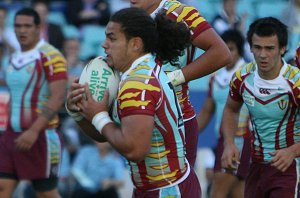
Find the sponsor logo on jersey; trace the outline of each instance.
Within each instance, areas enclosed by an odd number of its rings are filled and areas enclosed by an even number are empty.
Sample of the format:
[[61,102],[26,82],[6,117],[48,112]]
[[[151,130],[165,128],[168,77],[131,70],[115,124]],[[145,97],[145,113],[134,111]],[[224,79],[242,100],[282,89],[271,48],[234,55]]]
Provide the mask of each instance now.
[[246,104],[253,107],[254,105],[255,100],[254,96],[249,95],[245,94],[243,94],[243,99],[245,103]]

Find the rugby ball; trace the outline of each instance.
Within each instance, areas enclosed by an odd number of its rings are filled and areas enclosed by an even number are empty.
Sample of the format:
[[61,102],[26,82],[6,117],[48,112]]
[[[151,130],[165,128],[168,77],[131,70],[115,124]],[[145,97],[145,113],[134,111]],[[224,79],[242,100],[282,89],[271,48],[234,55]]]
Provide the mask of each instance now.
[[113,67],[108,66],[104,58],[104,57],[99,56],[91,60],[84,68],[80,76],[79,83],[82,84],[88,83],[89,87],[89,89],[93,97],[96,101],[100,101],[103,99],[106,88],[107,89],[109,90],[109,107],[111,106],[114,100],[117,96],[117,95],[120,79],[119,73],[112,68]]

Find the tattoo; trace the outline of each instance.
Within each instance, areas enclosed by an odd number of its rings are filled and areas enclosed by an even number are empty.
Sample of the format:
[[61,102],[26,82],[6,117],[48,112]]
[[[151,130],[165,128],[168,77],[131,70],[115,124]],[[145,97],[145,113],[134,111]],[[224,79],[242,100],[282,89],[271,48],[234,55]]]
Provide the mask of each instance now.
[[40,114],[45,117],[49,120],[51,120],[56,114],[56,112],[50,108],[46,106],[44,106]]

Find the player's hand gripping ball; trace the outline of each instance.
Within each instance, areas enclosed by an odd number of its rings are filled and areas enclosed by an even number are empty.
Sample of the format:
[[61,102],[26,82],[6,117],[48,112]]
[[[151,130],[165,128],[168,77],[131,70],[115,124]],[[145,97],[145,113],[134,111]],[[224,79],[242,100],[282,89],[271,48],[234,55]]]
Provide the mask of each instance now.
[[100,56],[91,60],[84,68],[81,74],[79,81],[80,84],[83,84],[88,83],[90,91],[93,97],[96,101],[100,101],[103,99],[105,91],[107,88],[109,91],[109,106],[110,108],[112,104],[117,95],[120,79],[119,73],[109,66],[107,64],[104,58]]

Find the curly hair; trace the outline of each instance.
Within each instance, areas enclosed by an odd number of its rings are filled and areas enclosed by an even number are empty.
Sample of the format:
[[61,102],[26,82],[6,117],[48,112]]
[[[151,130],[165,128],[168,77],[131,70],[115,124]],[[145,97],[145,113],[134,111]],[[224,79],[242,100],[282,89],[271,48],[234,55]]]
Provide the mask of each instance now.
[[170,19],[163,13],[159,13],[153,20],[147,12],[142,9],[138,8],[126,8],[117,12],[111,17],[110,21],[120,23],[122,27],[122,30],[125,35],[127,40],[131,39],[133,37],[139,37],[143,40],[144,46],[144,52],[148,52],[156,55],[159,61],[163,63],[170,62],[173,66],[178,61],[178,57],[184,53],[184,49],[190,45],[191,45],[191,38],[189,30],[186,25],[182,22],[177,22]]

